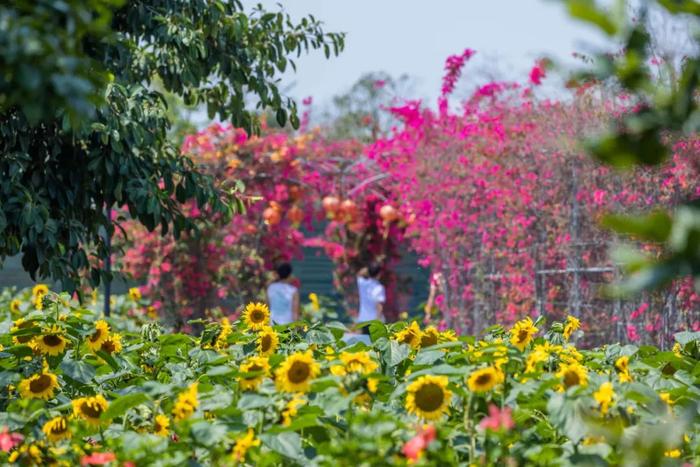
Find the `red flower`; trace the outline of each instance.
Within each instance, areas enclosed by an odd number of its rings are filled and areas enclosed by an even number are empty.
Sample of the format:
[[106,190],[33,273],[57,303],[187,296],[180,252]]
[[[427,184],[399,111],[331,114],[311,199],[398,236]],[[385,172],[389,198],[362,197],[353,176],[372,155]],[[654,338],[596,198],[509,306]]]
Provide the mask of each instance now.
[[117,459],[114,453],[103,453],[95,452],[88,456],[83,456],[81,460],[81,466],[98,465],[104,465]]
[[22,434],[16,433],[9,433],[9,429],[6,425],[0,432],[0,450],[5,452],[9,452],[14,447],[22,442],[24,438]]
[[403,446],[402,452],[406,458],[414,461],[420,458],[424,449],[436,438],[436,430],[434,426],[426,426]]
[[512,411],[508,406],[501,409],[497,406],[493,404],[489,404],[489,416],[482,419],[479,425],[482,429],[486,429],[495,431],[506,430],[511,430],[514,426],[514,422],[511,417]]

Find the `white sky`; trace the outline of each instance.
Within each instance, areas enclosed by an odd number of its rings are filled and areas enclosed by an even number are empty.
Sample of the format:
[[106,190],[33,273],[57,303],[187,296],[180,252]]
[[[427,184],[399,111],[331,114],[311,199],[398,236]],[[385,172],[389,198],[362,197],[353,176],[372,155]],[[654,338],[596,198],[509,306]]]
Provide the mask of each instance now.
[[[605,44],[603,36],[591,27],[569,18],[562,3],[555,0],[287,0],[280,2],[295,20],[309,12],[324,22],[326,31],[343,31],[347,33],[345,50],[340,56],[326,60],[321,50],[299,59],[297,75],[285,75],[283,85],[289,95],[299,99],[312,95],[316,103],[325,103],[331,96],[344,92],[365,72],[386,71],[394,77],[406,73],[415,79],[414,90],[418,97],[428,97],[432,102],[438,93],[445,58],[466,48],[476,49],[479,59],[465,69],[464,73],[496,69],[500,79],[524,81],[530,68],[536,59],[546,55],[572,64],[571,53],[592,51],[591,46]],[[275,11],[278,2],[263,0],[263,5]],[[245,1],[248,6],[259,1]]]

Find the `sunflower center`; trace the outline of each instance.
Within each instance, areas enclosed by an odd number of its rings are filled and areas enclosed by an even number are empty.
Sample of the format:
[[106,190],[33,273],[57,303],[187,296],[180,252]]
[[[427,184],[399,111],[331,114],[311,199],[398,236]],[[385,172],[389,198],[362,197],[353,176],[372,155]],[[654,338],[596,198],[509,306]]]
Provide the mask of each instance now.
[[424,334],[422,337],[421,342],[421,346],[426,347],[434,345],[436,345],[438,340],[436,335],[431,333],[432,334]]
[[567,371],[564,375],[564,383],[567,388],[580,384],[580,378],[578,374],[574,371]]
[[272,339],[270,335],[263,335],[261,339],[261,352],[265,352],[269,351],[272,345]]
[[263,322],[265,319],[265,314],[260,310],[257,309],[253,311],[252,312],[250,316],[252,322],[257,323]]
[[525,342],[528,338],[529,334],[527,330],[523,329],[518,332],[517,338],[518,342]]
[[477,377],[475,381],[478,386],[485,386],[491,383],[492,379],[492,375],[489,373],[483,373]]
[[[247,372],[251,373],[263,371],[263,368],[257,364],[253,364],[248,368]],[[245,379],[254,379],[261,375],[256,375],[254,376],[249,376]]]
[[94,418],[95,419],[100,417],[103,412],[102,407],[95,403],[91,404],[87,402],[83,402],[81,405],[81,412],[90,418]]
[[109,354],[114,353],[116,349],[116,347],[112,341],[111,340],[107,340],[102,344],[101,349],[103,351]]
[[415,334],[411,331],[407,333],[406,333],[401,341],[403,343],[410,344],[413,340],[415,338]]
[[423,384],[423,386],[415,392],[415,398],[416,406],[422,410],[428,412],[434,411],[440,408],[444,401],[445,396],[443,390],[439,385],[433,383]]
[[102,330],[98,329],[95,333],[90,336],[89,339],[92,342],[97,342],[102,336]]
[[50,347],[56,347],[60,346],[63,342],[62,338],[58,335],[54,334],[49,334],[44,336],[43,335],[43,340],[44,344]]
[[[33,336],[25,335],[27,336],[21,336],[17,337],[17,341],[21,344],[27,343],[33,339]],[[32,327],[32,323],[31,321],[27,321],[20,324],[18,326],[19,329],[26,329]]]
[[310,374],[310,368],[307,363],[303,362],[295,361],[291,366],[288,372],[288,376],[290,381],[295,384],[303,383],[309,378]]
[[29,387],[31,392],[36,394],[41,393],[46,390],[50,388],[52,384],[52,379],[49,375],[45,374],[41,374],[30,382]]
[[61,419],[54,423],[51,427],[50,432],[55,435],[59,435],[65,433],[67,430],[67,425],[65,419]]

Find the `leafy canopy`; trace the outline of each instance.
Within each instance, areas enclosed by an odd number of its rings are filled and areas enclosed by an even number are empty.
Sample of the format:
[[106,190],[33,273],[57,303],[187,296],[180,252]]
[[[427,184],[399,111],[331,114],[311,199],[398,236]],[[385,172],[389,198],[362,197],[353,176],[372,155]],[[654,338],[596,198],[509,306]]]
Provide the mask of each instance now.
[[271,110],[280,125],[298,126],[297,105],[279,92],[277,75],[296,66],[293,59],[310,50],[322,49],[327,57],[342,51],[344,35],[324,32],[320,22],[310,15],[295,23],[285,12],[266,12],[260,4],[248,12],[238,0],[146,0],[125,2],[121,0],[11,0],[0,6],[0,259],[22,252],[24,268],[33,276],[49,276],[61,281],[65,290],[75,290],[81,272],[90,269],[93,286],[108,277],[89,256],[104,257],[107,251],[103,233],[112,234],[114,227],[108,214],[113,206],[128,208],[129,214],[150,229],[173,230],[176,235],[195,226],[179,209],[181,203],[192,202],[216,215],[229,216],[242,207],[233,189],[223,191],[181,154],[167,136],[171,123],[164,94],[169,92],[189,105],[205,106],[209,114],[254,132],[259,131],[258,110]]

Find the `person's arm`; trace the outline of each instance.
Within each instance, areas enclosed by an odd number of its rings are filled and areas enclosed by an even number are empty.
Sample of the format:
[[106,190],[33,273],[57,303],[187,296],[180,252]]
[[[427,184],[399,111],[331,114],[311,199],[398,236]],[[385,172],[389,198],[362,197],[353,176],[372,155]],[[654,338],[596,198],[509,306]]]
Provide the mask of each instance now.
[[377,319],[380,321],[384,322],[383,313],[384,303],[382,302],[377,302],[375,306],[376,306],[377,315]]
[[298,321],[300,318],[300,307],[299,292],[297,289],[294,293],[293,297],[292,306],[292,315],[293,321]]

